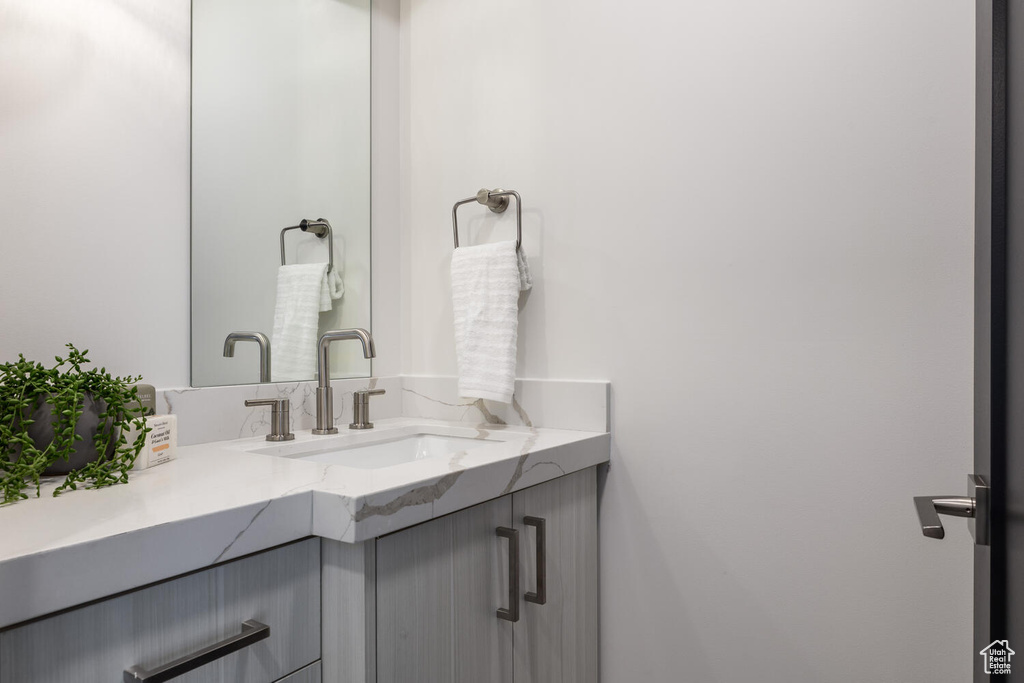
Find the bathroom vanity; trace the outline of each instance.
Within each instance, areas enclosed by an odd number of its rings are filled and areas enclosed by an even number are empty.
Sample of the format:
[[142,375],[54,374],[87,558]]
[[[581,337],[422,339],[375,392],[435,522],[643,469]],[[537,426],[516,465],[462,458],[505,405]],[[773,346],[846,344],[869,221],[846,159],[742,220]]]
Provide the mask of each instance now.
[[[0,683],[138,681],[438,682],[597,681],[597,467],[609,459],[608,433],[401,417],[378,419],[374,434],[338,435],[347,448],[335,452],[305,431],[289,444],[273,445],[258,437],[185,447],[174,462],[135,474],[130,485],[51,498],[45,486],[42,497],[4,508],[0,539]],[[359,465],[350,444],[376,447],[424,434],[448,439],[451,452],[401,463]]]
[[[121,680],[125,670],[138,672],[129,680],[154,681],[162,666],[179,659],[198,661],[206,648],[212,661],[178,679],[184,681],[320,682],[493,681],[595,681],[597,669],[597,590],[596,475],[593,467],[359,545],[310,537],[38,620],[0,633],[0,681],[84,682]],[[231,653],[229,642],[255,620],[253,643]],[[516,531],[518,541],[496,535],[498,528]],[[539,529],[523,522],[531,516],[543,521]],[[498,609],[513,613],[499,618]]]

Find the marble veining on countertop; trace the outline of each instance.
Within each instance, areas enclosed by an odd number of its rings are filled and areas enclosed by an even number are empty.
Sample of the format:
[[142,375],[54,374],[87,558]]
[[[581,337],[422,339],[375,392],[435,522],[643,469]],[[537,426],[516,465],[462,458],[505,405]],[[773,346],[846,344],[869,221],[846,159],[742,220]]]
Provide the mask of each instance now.
[[[354,432],[333,437],[318,437],[298,431],[296,441],[273,445],[259,437],[181,447],[176,461],[132,474],[130,484],[96,491],[80,490],[52,498],[57,481],[44,484],[41,495],[0,509],[0,628],[85,602],[311,535],[357,543],[609,460],[610,437],[607,432],[535,428],[517,405],[523,424],[509,425],[500,420],[479,424],[412,417],[377,419],[372,435]],[[485,448],[471,445],[449,456],[430,458],[379,469],[365,469],[258,453],[251,450],[288,452],[325,438],[352,443],[415,432],[425,426],[435,433],[487,441]]]

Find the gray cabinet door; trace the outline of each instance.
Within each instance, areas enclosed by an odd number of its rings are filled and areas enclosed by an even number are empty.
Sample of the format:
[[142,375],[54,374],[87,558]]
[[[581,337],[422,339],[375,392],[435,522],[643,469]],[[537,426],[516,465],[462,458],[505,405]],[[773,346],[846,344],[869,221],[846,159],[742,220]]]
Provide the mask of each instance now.
[[507,496],[377,539],[377,683],[512,683],[512,623],[497,618],[497,608],[508,607],[508,540],[496,536],[496,527],[511,527],[511,498]]
[[[514,625],[515,683],[593,683],[598,680],[598,561],[596,469],[590,468],[513,494],[514,527],[519,530],[521,546],[521,594],[537,593],[538,573],[546,573],[546,604],[538,604],[524,600],[521,605],[521,620]],[[537,561],[538,529],[523,522],[530,517],[543,520],[547,560],[539,568]]]
[[270,637],[175,679],[175,683],[270,683],[317,660],[320,654],[320,574],[319,541],[309,539],[36,621],[0,634],[0,678],[7,683],[121,683],[124,669],[137,665],[150,670],[240,633],[243,620],[257,620],[270,626]]

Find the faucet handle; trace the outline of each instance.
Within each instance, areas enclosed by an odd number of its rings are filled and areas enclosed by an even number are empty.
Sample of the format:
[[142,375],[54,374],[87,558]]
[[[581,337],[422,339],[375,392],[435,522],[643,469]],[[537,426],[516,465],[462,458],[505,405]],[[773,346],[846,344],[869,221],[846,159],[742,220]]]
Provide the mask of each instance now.
[[387,392],[383,389],[365,389],[353,392],[353,421],[349,426],[350,429],[360,430],[373,428],[373,423],[369,421],[369,397],[375,395],[382,395]]
[[385,394],[387,390],[381,389],[364,389],[362,390],[357,390],[353,392],[353,404],[357,406],[368,405],[370,396],[381,395]]
[[271,406],[271,431],[266,437],[266,441],[286,441],[295,439],[294,434],[290,432],[290,401],[287,397],[277,399],[249,399],[244,402],[247,407],[266,406]]

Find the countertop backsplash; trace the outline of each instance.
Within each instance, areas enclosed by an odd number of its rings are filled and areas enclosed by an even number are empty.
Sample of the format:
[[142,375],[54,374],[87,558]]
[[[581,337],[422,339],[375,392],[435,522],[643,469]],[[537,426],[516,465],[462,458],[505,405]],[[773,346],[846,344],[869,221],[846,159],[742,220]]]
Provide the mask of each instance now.
[[[160,389],[157,393],[157,413],[178,415],[178,442],[182,446],[256,436],[269,432],[271,410],[268,406],[246,407],[245,400],[261,398],[290,398],[291,431],[309,430],[315,426],[316,414],[315,400],[317,381],[174,389]],[[371,398],[371,419],[380,419],[401,416],[402,406],[400,377],[333,380],[334,422],[339,429],[344,428],[352,421],[352,392],[365,389],[384,389],[387,393]]]
[[[364,389],[384,389],[387,393],[371,398],[371,419],[402,417],[419,417],[479,424],[499,425],[504,424],[599,432],[608,432],[609,383],[602,381],[523,379],[517,381],[512,405],[477,399],[460,399],[457,394],[457,378],[452,376],[391,376],[384,377],[332,380],[336,426],[343,430],[352,420],[352,392]],[[157,390],[157,413],[178,415],[178,441],[181,446],[257,436],[270,430],[270,410],[267,406],[247,408],[244,400],[259,398],[289,398],[293,431],[309,430],[315,425],[315,397],[317,382],[303,382]]]

